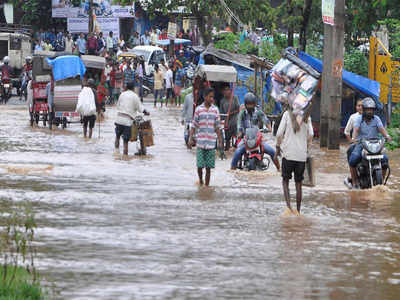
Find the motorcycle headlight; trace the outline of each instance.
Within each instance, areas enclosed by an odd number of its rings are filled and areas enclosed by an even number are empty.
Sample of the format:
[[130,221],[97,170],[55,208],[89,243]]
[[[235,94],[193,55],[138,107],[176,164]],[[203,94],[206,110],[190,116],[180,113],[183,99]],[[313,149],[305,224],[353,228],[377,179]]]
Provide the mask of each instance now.
[[248,139],[247,144],[249,148],[254,148],[256,145],[256,140],[251,139],[253,140],[249,140]]

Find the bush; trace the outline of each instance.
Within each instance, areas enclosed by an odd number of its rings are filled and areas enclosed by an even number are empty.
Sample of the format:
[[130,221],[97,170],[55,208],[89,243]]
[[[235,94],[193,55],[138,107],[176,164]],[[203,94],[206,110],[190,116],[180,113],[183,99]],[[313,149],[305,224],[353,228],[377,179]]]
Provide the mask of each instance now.
[[368,77],[368,60],[366,56],[362,52],[355,48],[350,48],[349,50],[345,52],[344,57],[344,67],[346,70],[365,77]]
[[245,54],[251,54],[258,55],[258,47],[253,44],[250,40],[245,40],[245,41],[239,44],[238,53]]
[[44,299],[44,295],[42,289],[38,283],[32,282],[31,276],[25,269],[21,267],[15,268],[11,266],[6,267],[2,266],[0,268],[0,276],[1,280],[0,291],[0,299],[9,300],[39,300]]
[[223,49],[232,52],[236,52],[236,51],[238,47],[239,40],[239,36],[236,35],[232,33],[229,33],[224,35],[215,43],[215,47],[219,49]]

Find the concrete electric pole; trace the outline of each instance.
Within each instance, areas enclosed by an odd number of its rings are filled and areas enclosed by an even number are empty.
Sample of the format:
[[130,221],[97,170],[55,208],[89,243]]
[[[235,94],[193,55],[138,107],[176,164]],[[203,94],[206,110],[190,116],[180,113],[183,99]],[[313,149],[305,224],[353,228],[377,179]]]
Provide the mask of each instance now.
[[320,146],[330,149],[339,149],[340,143],[341,113],[342,89],[342,79],[344,48],[344,26],[345,4],[345,0],[334,0],[334,25],[324,23],[324,41],[323,62],[322,89],[320,123]]

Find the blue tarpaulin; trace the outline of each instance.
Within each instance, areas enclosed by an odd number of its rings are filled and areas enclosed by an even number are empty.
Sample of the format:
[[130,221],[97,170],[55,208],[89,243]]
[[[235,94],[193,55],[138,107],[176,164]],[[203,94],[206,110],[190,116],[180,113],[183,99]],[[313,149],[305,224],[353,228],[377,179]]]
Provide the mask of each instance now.
[[[342,76],[344,84],[366,96],[372,97],[376,102],[378,109],[382,109],[383,107],[382,103],[379,101],[380,95],[380,83],[376,81],[372,80],[345,70],[343,70],[343,74]],[[303,52],[299,52],[298,57],[320,73],[322,73],[323,65],[322,61],[307,54]]]
[[[192,44],[191,40],[183,39],[175,39],[175,45],[190,45]],[[168,39],[164,40],[158,40],[157,43],[158,46],[169,46],[170,44],[170,40]]]
[[82,61],[78,56],[68,55],[66,56],[62,56],[52,59],[47,58],[48,64],[52,66],[54,80],[62,80],[67,78],[74,77],[80,75],[81,78],[83,78],[86,71],[86,67]]

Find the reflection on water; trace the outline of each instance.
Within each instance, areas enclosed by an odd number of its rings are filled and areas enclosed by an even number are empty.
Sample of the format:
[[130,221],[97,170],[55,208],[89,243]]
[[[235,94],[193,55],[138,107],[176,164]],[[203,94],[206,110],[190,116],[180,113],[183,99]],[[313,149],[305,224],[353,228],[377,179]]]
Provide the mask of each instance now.
[[[153,109],[148,107],[152,114],[156,145],[148,150],[149,156],[145,158],[135,157],[136,145],[131,143],[127,161],[113,155],[115,109],[108,109],[98,138],[97,130],[94,140],[83,140],[80,126],[72,125],[66,130],[58,129],[52,132],[43,128],[30,128],[25,110],[17,106],[3,106],[2,111],[6,118],[0,118],[0,206],[4,211],[13,203],[27,201],[32,203],[38,219],[39,268],[46,279],[55,283],[59,299],[344,299],[397,299],[400,291],[400,200],[398,195],[400,158],[399,152],[390,154],[393,176],[388,187],[381,187],[368,191],[347,191],[342,182],[347,172],[345,146],[338,152],[319,151],[316,145],[313,153],[317,162],[317,188],[305,188],[301,216],[287,215],[281,189],[281,178],[273,166],[266,172],[229,171],[229,160],[217,160],[209,188],[196,186],[195,150],[186,150],[183,141],[183,129],[179,122],[179,110],[174,108]],[[290,186],[294,203],[295,188]],[[274,146],[274,139],[268,136],[270,144]]]

